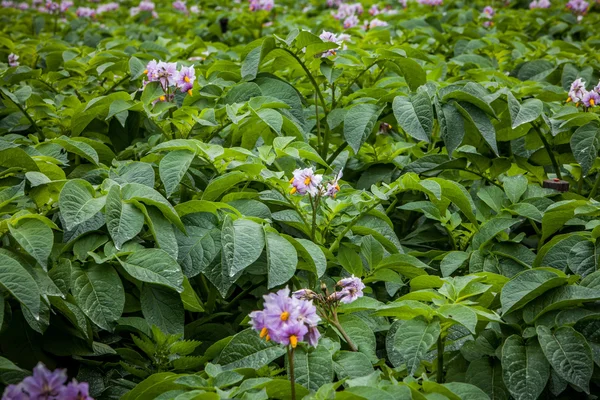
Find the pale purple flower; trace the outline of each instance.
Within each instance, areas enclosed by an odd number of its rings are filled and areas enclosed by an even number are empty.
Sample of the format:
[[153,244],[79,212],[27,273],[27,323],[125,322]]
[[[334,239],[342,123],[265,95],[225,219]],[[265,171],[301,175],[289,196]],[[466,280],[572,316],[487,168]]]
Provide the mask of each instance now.
[[63,393],[61,399],[64,400],[93,400],[89,394],[89,387],[88,383],[84,382],[79,383],[75,379],[64,388]]
[[196,78],[195,75],[195,71],[193,66],[188,67],[182,67],[180,71],[176,75],[175,82],[179,89],[180,88],[181,92],[186,92],[190,95],[192,95],[193,84]]
[[369,14],[372,16],[374,16],[380,14],[381,12],[376,4],[374,4],[369,10]]
[[[329,42],[335,43],[339,46],[343,44],[344,40],[344,38],[348,37],[349,39],[349,35],[337,35],[331,32],[325,31],[323,31],[319,37],[324,41]],[[321,57],[326,57],[331,56],[336,54],[336,53],[335,49],[331,49],[321,54]]]
[[108,3],[99,5],[97,8],[97,14],[101,14],[106,12],[118,10],[120,6],[118,3],[114,2],[110,2]]
[[198,14],[200,13],[200,9],[198,5],[194,5],[190,7],[190,12],[194,14]]
[[343,173],[341,169],[336,176],[332,181],[327,184],[327,187],[325,195],[328,196],[335,198],[337,194],[340,190],[339,181],[343,175]]
[[0,4],[3,8],[12,8],[14,6],[14,2],[9,0],[3,0]]
[[20,382],[17,386],[13,384],[6,387],[2,397],[2,400],[29,400],[29,396],[28,396],[23,392],[23,388],[21,383]]
[[61,9],[61,13],[62,11],[62,9],[59,4],[53,1],[49,0],[47,0],[45,3],[45,7],[47,11],[51,13],[57,10]]
[[588,11],[589,4],[587,1],[583,0],[569,0],[565,7],[575,14],[584,14]]
[[297,193],[301,195],[308,193],[311,195],[315,195],[319,193],[319,187],[322,181],[323,177],[319,174],[315,174],[312,168],[308,168],[304,169],[296,169],[293,173],[294,176],[290,182],[293,187],[290,193],[291,194]]
[[187,14],[188,12],[188,10],[185,1],[179,0],[177,0],[172,3],[173,8],[179,11],[181,11]]
[[482,25],[483,27],[488,28],[493,26],[494,24],[494,22],[490,20],[487,20],[482,23]]
[[599,83],[595,86],[593,90],[599,93],[600,93],[600,80]]
[[418,0],[419,4],[435,7],[443,4],[443,0]]
[[487,17],[491,18],[495,16],[495,11],[492,7],[488,5],[489,6],[484,7],[483,12]]
[[529,4],[529,8],[532,9],[545,9],[550,8],[551,4],[549,0],[534,0]]
[[76,11],[76,15],[79,17],[88,18],[92,18],[96,15],[96,11],[94,9],[87,7],[78,7]]
[[155,4],[151,1],[150,1],[144,0],[146,1],[141,1],[138,6],[139,7],[141,11],[151,11],[155,10]]
[[407,8],[407,0],[398,0],[401,6],[405,9]]
[[384,27],[388,26],[388,23],[379,19],[375,18],[376,19],[371,20],[368,25],[367,29],[372,29],[378,27]]
[[291,295],[297,299],[304,300],[311,300],[316,297],[316,293],[313,291],[309,289],[300,289],[300,290],[293,292]]
[[583,95],[582,100],[583,104],[587,107],[592,107],[597,106],[600,102],[600,94],[593,90],[588,92],[587,92]]
[[157,64],[155,72],[156,80],[160,81],[163,88],[166,91],[168,87],[173,86],[175,82],[176,75],[178,74],[177,67],[177,63],[165,62],[161,61]]
[[262,10],[269,11],[273,9],[275,4],[274,5],[274,0],[249,0],[249,10],[253,12],[260,11]]
[[343,20],[351,16],[358,15],[362,14],[364,10],[361,3],[355,3],[351,4],[341,3],[337,11],[332,13],[333,17],[338,20]]
[[342,279],[337,282],[336,286],[341,287],[341,291],[336,292],[332,295],[334,299],[346,304],[351,303],[358,298],[363,296],[363,290],[365,287],[360,278],[356,277],[353,274],[351,277]]
[[321,335],[317,327],[315,326],[309,326],[308,329],[307,338],[306,336],[307,341],[310,346],[316,347],[318,343],[318,341]]
[[354,27],[358,25],[359,24],[359,20],[357,16],[356,15],[352,15],[348,17],[343,21],[343,26],[345,29],[349,29]]
[[586,92],[585,86],[585,82],[581,79],[583,78],[579,78],[572,82],[568,95],[567,103],[568,102],[572,101],[574,102],[578,102],[582,100],[584,95]]
[[25,10],[29,9],[29,4],[24,2],[22,2],[17,5],[17,8],[21,10]]
[[67,379],[66,370],[61,369],[57,369],[53,371],[48,370],[40,361],[33,371],[33,376],[26,377],[22,382],[24,391],[26,391],[31,399],[58,400],[63,400],[62,396],[63,386]]
[[10,67],[16,67],[20,65],[19,61],[18,63],[19,56],[13,53],[10,53],[8,57],[8,63]]
[[327,0],[326,5],[330,8],[335,8],[339,7],[342,3],[342,0]]
[[74,5],[74,2],[70,0],[65,0],[60,3],[60,11],[61,13],[65,13],[68,9]]

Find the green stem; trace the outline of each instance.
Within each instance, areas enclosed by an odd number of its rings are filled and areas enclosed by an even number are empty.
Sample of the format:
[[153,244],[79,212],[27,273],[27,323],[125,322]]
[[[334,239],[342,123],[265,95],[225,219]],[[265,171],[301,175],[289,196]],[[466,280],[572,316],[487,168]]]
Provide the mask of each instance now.
[[451,230],[449,228],[445,223],[444,226],[444,227],[447,233],[451,243],[452,247],[453,250],[457,250],[457,245]]
[[342,98],[346,95],[351,92],[352,87],[358,80],[363,74],[370,70],[371,67],[384,60],[378,59],[372,63],[358,74],[353,80],[340,95],[338,99],[337,103],[341,102]]
[[105,91],[105,95],[110,93],[117,87],[128,79],[129,79],[130,75],[129,73],[126,73],[124,77],[110,87],[109,89]]
[[299,57],[293,52],[288,49],[282,48],[280,49],[285,51],[293,57],[300,65],[311,82],[316,91],[321,103],[326,116],[327,114],[327,109],[326,105],[325,100],[321,91],[318,84],[312,75],[310,71]]
[[444,349],[445,345],[441,332],[437,340],[437,377],[437,384],[444,384]]
[[311,237],[314,242],[316,239],[316,226],[317,212],[318,200],[316,196],[313,200],[313,196],[309,194],[309,198],[312,210],[312,220]]
[[345,236],[351,229],[357,221],[380,204],[380,201],[376,201],[373,205],[369,206],[366,210],[358,214],[354,219],[350,221],[340,235],[336,239],[329,249],[331,253],[339,247],[341,241]]
[[549,156],[553,166],[557,178],[562,180],[562,176],[560,170],[559,165],[557,161],[549,143],[545,137],[537,123],[533,122],[532,125],[535,131],[539,137],[543,144]]
[[338,146],[338,147],[332,155],[327,159],[326,163],[329,165],[338,157],[341,152],[345,150],[345,149],[348,145],[349,144],[345,141],[342,145]]
[[322,146],[321,130],[319,114],[317,96],[316,91],[315,94],[315,116],[316,120],[317,136],[317,151],[323,151]]
[[597,174],[596,180],[593,186],[588,198],[590,199],[594,198],[597,192],[598,188],[600,184],[600,171],[598,171]]
[[358,352],[357,348],[351,339],[341,325],[338,318],[337,313],[336,311],[333,311],[333,316],[331,321],[329,321],[333,324],[343,337],[352,351],[354,352]]
[[294,365],[294,348],[290,346],[288,346],[288,353],[289,373],[289,377],[291,385],[291,398],[292,400],[296,400],[295,376]]
[[42,131],[33,119],[20,104],[12,100],[9,96],[3,95],[1,96],[11,101],[22,113],[28,119],[32,126],[36,131],[39,135],[41,140],[43,141],[46,139],[44,134]]

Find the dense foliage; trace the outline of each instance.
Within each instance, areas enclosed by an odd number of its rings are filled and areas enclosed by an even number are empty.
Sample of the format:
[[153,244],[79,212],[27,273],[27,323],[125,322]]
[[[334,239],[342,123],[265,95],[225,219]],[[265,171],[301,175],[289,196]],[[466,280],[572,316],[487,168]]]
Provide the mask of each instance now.
[[[600,225],[600,119],[598,115],[600,47],[600,5],[561,0],[488,4],[458,1],[362,1],[362,7],[335,0],[263,1],[204,0],[196,4],[166,0],[101,4],[3,1],[0,16],[0,391],[10,384],[6,397],[45,378],[58,380],[56,388],[78,387],[72,398],[85,398],[84,391],[96,399],[485,399],[589,398],[600,391],[600,272],[598,268]],[[303,306],[302,323],[289,327],[287,319]]]

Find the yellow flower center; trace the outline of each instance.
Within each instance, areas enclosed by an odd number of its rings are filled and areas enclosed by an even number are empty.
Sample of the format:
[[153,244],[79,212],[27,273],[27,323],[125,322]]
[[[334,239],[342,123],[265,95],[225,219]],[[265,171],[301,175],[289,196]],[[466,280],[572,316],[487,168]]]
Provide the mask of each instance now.
[[297,190],[296,187],[294,187],[290,190],[290,194],[292,194],[292,195],[296,193]]
[[594,99],[590,99],[590,101],[589,102],[591,106],[595,106],[595,100]]
[[190,89],[186,92],[191,96],[192,96],[192,89]]
[[289,341],[293,349],[297,347],[298,339],[296,335],[292,335],[289,337]]
[[266,342],[269,342],[271,338],[270,339],[270,335],[266,335],[266,339],[265,337]]
[[263,338],[268,337],[268,330],[265,326],[264,329],[263,327],[260,333],[260,338]]
[[305,185],[309,185],[311,182],[311,177],[306,177],[304,181],[304,183]]
[[148,69],[145,69],[143,73],[146,74],[148,74],[149,70],[148,72]]
[[572,98],[569,96],[566,101],[566,103],[568,103],[572,101]]
[[188,83],[190,82],[190,78],[187,76],[185,76],[184,79],[185,82]]
[[160,102],[161,101],[165,101],[166,100],[166,96],[163,95],[159,97]]
[[289,319],[290,313],[286,311],[285,311],[281,313],[280,318],[283,321],[287,321]]

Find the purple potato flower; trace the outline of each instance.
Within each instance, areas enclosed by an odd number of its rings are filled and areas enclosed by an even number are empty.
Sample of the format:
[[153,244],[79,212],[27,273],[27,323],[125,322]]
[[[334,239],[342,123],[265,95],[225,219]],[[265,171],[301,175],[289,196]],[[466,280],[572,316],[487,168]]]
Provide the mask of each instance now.
[[578,102],[582,100],[584,95],[586,92],[585,86],[585,82],[581,79],[583,78],[579,78],[572,82],[569,92],[567,102],[571,102],[572,101],[577,103]]
[[304,169],[296,169],[293,173],[293,177],[290,181],[293,187],[290,192],[291,195],[297,193],[301,195],[308,193],[311,195],[315,195],[319,193],[319,187],[322,181],[323,176],[319,174],[315,174],[312,168],[308,168]]
[[327,187],[325,195],[330,197],[335,198],[337,194],[340,190],[339,181],[343,175],[343,173],[341,169],[336,176],[332,181],[327,184]]
[[92,400],[89,394],[89,387],[88,383],[84,382],[80,383],[74,380],[68,384],[64,389],[63,394],[63,400]]
[[188,67],[182,67],[180,71],[176,75],[175,81],[176,85],[180,88],[181,92],[186,92],[190,95],[192,95],[193,84],[196,78],[195,73],[194,66]]
[[19,56],[13,53],[10,53],[8,57],[8,63],[10,67],[15,67],[19,66],[20,63],[18,62]]
[[600,94],[593,90],[592,91],[586,92],[581,99],[585,107],[592,107],[597,106],[600,102]]
[[360,297],[363,297],[363,290],[365,286],[361,279],[353,275],[348,278],[344,278],[337,282],[336,286],[340,287],[342,289],[340,291],[336,292],[332,295],[334,299],[346,304],[351,303]]
[[28,393],[31,399],[58,400],[63,400],[62,396],[63,386],[67,380],[66,370],[62,369],[57,369],[53,371],[48,370],[40,361],[33,371],[33,375],[26,378],[22,382],[24,391]]
[[29,398],[25,392],[24,394],[22,383],[17,384],[19,385],[14,385],[14,384],[7,386],[2,397],[2,400],[29,400]]

